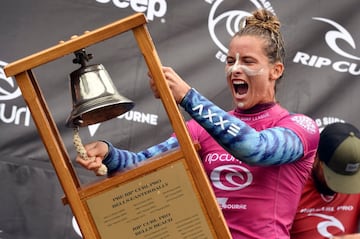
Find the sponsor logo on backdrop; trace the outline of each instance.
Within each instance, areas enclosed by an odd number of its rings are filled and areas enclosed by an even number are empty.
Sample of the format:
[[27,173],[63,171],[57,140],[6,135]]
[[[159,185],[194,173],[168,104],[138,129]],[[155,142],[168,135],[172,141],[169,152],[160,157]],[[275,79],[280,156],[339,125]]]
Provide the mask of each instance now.
[[3,68],[8,64],[5,62],[0,60],[0,121],[1,123],[18,125],[22,125],[28,127],[30,124],[30,112],[28,107],[23,107],[16,105],[12,104],[11,101],[16,99],[21,96],[21,92],[16,83],[15,79],[12,77],[6,77],[5,72],[4,74]]
[[[360,68],[359,64],[360,60],[360,56],[358,56],[354,53],[356,49],[356,45],[354,40],[352,36],[347,29],[338,23],[332,20],[325,18],[318,17],[314,17],[311,19],[330,25],[331,30],[327,31],[324,37],[325,42],[329,48],[341,57],[345,58],[339,61],[323,56],[319,56],[309,53],[298,51],[293,59],[293,62],[296,63],[305,65],[316,68],[322,68],[331,69],[337,72],[344,73],[348,73],[352,75],[359,76],[360,74]],[[350,50],[344,49],[351,49],[351,53]]]
[[[129,111],[117,117],[119,119],[124,119],[130,121],[137,122],[143,124],[155,125],[155,127],[158,123],[158,115],[146,113],[135,111]],[[99,124],[95,124],[88,126],[89,132],[91,136],[94,136],[101,123],[97,123]]]
[[321,132],[325,127],[325,126],[329,125],[333,123],[342,122],[340,123],[344,123],[346,122],[342,119],[335,117],[327,116],[325,116],[321,118],[316,118],[315,121],[318,127],[319,127],[319,131]]
[[77,235],[82,238],[82,234],[80,230],[79,226],[74,216],[72,218],[72,226]]
[[[253,0],[243,1],[242,4],[246,9],[234,9],[228,10],[227,8],[228,4],[234,3],[230,1],[218,0],[205,0],[206,3],[211,4],[211,7],[208,19],[208,28],[210,36],[213,41],[219,49],[214,56],[221,62],[225,62],[228,50],[227,45],[230,39],[239,29],[239,24],[241,19],[246,16],[250,15],[253,10],[254,12],[254,7],[258,9],[264,8],[270,11],[275,14],[275,12],[270,2],[265,0]],[[226,31],[227,35],[226,36],[221,32]]]
[[166,20],[162,17],[164,17],[167,11],[167,1],[165,0],[145,0],[147,1],[141,0],[96,0],[96,2],[104,4],[112,3],[114,6],[121,9],[130,8],[134,11],[140,13],[144,13],[149,21],[153,21],[156,18],[160,18],[162,23]]

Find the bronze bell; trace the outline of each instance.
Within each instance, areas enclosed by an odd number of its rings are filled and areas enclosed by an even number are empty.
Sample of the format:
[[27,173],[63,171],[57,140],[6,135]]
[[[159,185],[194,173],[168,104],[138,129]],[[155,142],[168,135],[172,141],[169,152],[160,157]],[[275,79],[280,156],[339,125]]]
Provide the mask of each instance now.
[[73,103],[73,109],[66,122],[66,126],[71,127],[81,127],[105,121],[113,118],[125,113],[134,107],[134,103],[130,100],[118,93],[108,73],[103,65],[99,64],[86,66],[85,62],[92,58],[92,56],[87,54],[82,50],[75,52],[76,58],[72,61],[75,63],[80,63],[81,67],[70,74],[70,84]]

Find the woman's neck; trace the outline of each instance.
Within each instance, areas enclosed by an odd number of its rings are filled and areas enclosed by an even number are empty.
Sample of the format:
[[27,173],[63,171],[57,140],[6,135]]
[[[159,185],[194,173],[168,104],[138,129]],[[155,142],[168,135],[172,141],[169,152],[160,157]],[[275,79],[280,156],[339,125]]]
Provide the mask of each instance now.
[[272,107],[277,103],[275,102],[268,102],[270,103],[266,103],[258,104],[253,107],[249,109],[244,109],[246,110],[240,109],[238,106],[235,110],[235,112],[243,114],[252,114],[260,112],[268,109]]

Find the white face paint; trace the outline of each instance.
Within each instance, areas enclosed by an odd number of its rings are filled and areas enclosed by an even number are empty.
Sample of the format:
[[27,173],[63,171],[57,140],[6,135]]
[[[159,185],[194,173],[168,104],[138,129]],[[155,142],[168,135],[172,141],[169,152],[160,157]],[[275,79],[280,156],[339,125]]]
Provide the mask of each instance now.
[[238,102],[237,106],[240,108],[242,108],[246,105],[244,103],[240,102]]
[[227,69],[226,76],[232,75],[231,74],[235,71],[240,69],[248,76],[254,76],[262,74],[263,70],[263,68],[257,69],[252,69],[245,65],[241,64],[239,64],[239,60],[240,56],[239,53],[236,53],[236,60],[234,64]]

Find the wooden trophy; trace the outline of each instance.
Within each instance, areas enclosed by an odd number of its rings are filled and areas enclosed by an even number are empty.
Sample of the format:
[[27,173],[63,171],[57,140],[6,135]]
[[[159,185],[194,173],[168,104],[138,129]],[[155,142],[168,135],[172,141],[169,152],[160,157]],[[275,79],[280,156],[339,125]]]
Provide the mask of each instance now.
[[[145,16],[141,13],[135,14],[79,36],[34,54],[11,63],[4,67],[4,72],[8,77],[14,76],[28,106],[56,173],[65,194],[62,202],[69,205],[77,221],[83,237],[87,239],[140,238],[152,239],[163,238],[208,238],[227,239],[231,237],[220,208],[217,202],[196,150],[197,145],[191,140],[183,119],[168,87],[161,69],[161,63],[147,28],[147,22]],[[132,31],[150,72],[160,93],[160,97],[171,123],[179,143],[179,148],[145,161],[136,167],[89,184],[84,185],[80,183],[60,135],[32,69],[44,64],[121,34],[130,30]]]

